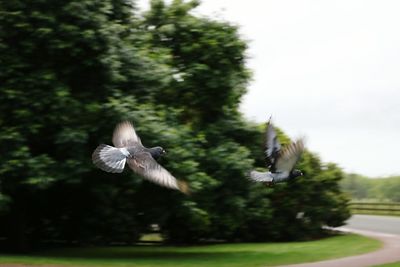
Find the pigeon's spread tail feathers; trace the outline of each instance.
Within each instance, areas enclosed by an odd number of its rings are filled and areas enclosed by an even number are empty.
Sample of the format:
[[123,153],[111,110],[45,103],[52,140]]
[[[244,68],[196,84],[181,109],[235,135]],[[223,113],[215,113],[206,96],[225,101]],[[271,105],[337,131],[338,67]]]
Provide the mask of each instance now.
[[126,149],[122,148],[117,148],[107,145],[103,144],[98,146],[92,155],[92,160],[95,165],[99,168],[107,172],[116,173],[121,173],[124,169],[124,165],[125,167],[127,153]]
[[252,180],[258,182],[273,182],[273,177],[270,172],[262,172],[254,171],[254,170],[250,172],[249,177]]

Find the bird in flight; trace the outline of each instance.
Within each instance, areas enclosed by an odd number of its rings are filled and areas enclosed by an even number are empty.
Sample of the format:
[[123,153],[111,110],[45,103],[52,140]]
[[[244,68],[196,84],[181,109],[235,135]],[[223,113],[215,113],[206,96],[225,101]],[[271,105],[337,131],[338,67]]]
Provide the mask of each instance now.
[[286,181],[303,175],[301,171],[294,168],[305,148],[303,139],[299,139],[293,142],[282,149],[275,129],[270,118],[267,125],[265,140],[265,149],[264,151],[266,163],[269,171],[265,172],[260,172],[254,170],[250,172],[250,179],[259,182],[264,182],[269,185]]
[[184,193],[188,193],[188,185],[183,181],[178,180],[173,176],[164,168],[155,161],[167,152],[162,147],[158,146],[150,148],[146,148],[142,143],[134,128],[130,122],[125,121],[118,124],[115,128],[112,139],[113,146],[102,144],[96,148],[92,155],[92,160],[95,165],[104,171],[114,173],[119,173],[123,172],[126,163],[135,173],[152,182],[165,187],[178,190]]

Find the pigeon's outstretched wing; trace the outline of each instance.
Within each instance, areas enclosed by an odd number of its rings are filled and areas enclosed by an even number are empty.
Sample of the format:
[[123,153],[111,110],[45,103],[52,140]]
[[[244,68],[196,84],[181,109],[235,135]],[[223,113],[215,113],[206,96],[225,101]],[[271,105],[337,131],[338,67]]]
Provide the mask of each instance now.
[[115,147],[119,148],[124,147],[139,145],[142,145],[140,138],[139,138],[134,129],[131,123],[127,121],[126,121],[119,123],[115,128],[113,135],[112,141]]
[[305,148],[304,145],[304,140],[302,139],[298,139],[298,140],[285,147],[281,152],[280,150],[279,156],[277,159],[275,164],[276,172],[290,172],[294,167],[297,162],[300,158]]
[[271,118],[270,118],[267,124],[267,126],[265,138],[265,158],[267,166],[270,167],[271,172],[275,172],[275,164],[278,156],[281,149],[281,145],[278,139],[278,137],[272,122]]
[[117,148],[107,145],[103,144],[98,146],[92,155],[92,160],[95,165],[99,168],[107,172],[116,173],[121,173],[124,169],[126,161],[126,156],[129,154],[126,149],[122,148]]
[[272,173],[267,172],[263,172],[255,171],[254,170],[250,172],[249,178],[254,181],[261,182],[273,182],[273,178],[271,174]]
[[168,188],[179,190],[184,193],[188,193],[188,187],[186,183],[178,180],[174,177],[164,168],[156,162],[149,152],[143,152],[141,153],[135,154],[134,158],[128,158],[128,164],[133,171],[147,179],[152,182]]

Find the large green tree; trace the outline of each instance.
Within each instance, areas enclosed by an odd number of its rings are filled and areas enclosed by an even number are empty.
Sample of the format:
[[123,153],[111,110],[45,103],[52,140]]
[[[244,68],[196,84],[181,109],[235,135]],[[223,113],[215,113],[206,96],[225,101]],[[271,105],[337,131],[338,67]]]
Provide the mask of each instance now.
[[[144,27],[150,31],[150,46],[166,50],[170,56],[168,63],[174,71],[170,89],[166,88],[160,100],[184,109],[183,123],[189,122],[192,128],[202,133],[206,142],[200,143],[204,151],[203,156],[196,158],[204,172],[216,182],[205,191],[199,191],[193,198],[211,223],[207,231],[202,231],[203,237],[230,240],[256,240],[305,238],[321,234],[321,227],[325,225],[337,226],[349,216],[346,204],[348,200],[339,192],[338,181],[344,176],[336,166],[322,164],[316,156],[307,152],[300,166],[308,170],[305,178],[268,190],[262,186],[249,183],[246,176],[253,163],[253,159],[257,159],[257,165],[263,165],[262,147],[264,128],[245,121],[237,110],[250,74],[245,67],[245,53],[246,45],[239,37],[236,28],[226,23],[192,15],[190,11],[198,5],[197,1],[185,2],[177,0],[168,5],[156,0],[152,1],[151,10],[145,14]],[[182,229],[190,228],[192,220],[186,220],[176,225],[175,217],[166,230],[168,235],[174,240],[192,239],[193,232],[186,232]],[[288,143],[288,138],[281,134],[282,141]]]
[[185,2],[180,0],[175,0],[168,6],[162,0],[151,1],[151,10],[145,14],[144,28],[151,34],[149,40],[152,48],[164,49],[169,55],[169,65],[173,71],[173,79],[169,87],[164,90],[158,97],[159,101],[185,109],[184,121],[193,122],[198,124],[214,122],[231,111],[237,111],[240,100],[244,93],[249,76],[248,71],[245,67],[245,50],[247,46],[244,41],[239,38],[237,28],[227,23],[199,17],[191,14],[192,9],[199,5],[198,1]]
[[[317,156],[307,152],[300,164],[307,174],[304,178],[271,188],[247,180],[247,173],[254,165],[263,166],[262,139],[264,128],[245,120],[238,109],[250,75],[245,65],[246,44],[238,35],[237,28],[228,23],[193,15],[192,10],[200,3],[176,0],[168,5],[159,0],[151,1],[151,10],[140,16],[131,2],[122,0],[44,1],[0,1],[0,104],[0,235],[6,247],[22,250],[56,240],[73,244],[78,243],[103,244],[113,242],[133,243],[153,224],[158,224],[164,237],[171,242],[198,242],[202,240],[263,240],[308,238],[320,234],[322,225],[340,225],[348,215],[346,201],[336,185],[343,175],[336,166],[321,163]],[[99,143],[110,143],[112,131],[116,123],[124,119],[131,120],[146,146],[162,145],[169,153],[160,162],[178,178],[190,183],[191,195],[187,196],[149,183],[128,171],[120,175],[109,174],[94,168],[90,154]],[[280,133],[282,143],[290,140]]]
[[[111,132],[115,121],[131,114],[120,114],[114,105],[108,104],[114,96],[133,94],[138,101],[151,95],[150,91],[163,86],[160,72],[151,71],[159,65],[145,55],[140,34],[131,31],[136,24],[132,12],[134,7],[127,1],[1,1],[0,30],[1,79],[0,120],[1,129],[0,138],[1,156],[0,169],[2,210],[8,210],[4,222],[9,228],[5,233],[14,246],[22,249],[28,246],[27,240],[36,240],[35,235],[49,234],[49,238],[63,238],[78,240],[93,236],[97,225],[108,231],[110,224],[101,226],[102,217],[115,217],[124,229],[123,213],[130,213],[133,205],[124,200],[125,205],[116,207],[121,192],[114,192],[133,183],[124,178],[116,182],[108,180],[105,175],[94,172],[90,160],[91,151],[101,139]],[[110,209],[92,209],[103,205],[105,201]],[[130,190],[121,194],[133,195]],[[130,232],[134,228],[127,224]]]

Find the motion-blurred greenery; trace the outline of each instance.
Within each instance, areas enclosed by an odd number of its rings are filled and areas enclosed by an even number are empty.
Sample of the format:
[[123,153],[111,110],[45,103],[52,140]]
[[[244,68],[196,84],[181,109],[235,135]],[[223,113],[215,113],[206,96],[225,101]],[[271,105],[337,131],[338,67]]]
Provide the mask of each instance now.
[[381,265],[374,266],[377,267],[379,267],[377,266],[382,267],[400,267],[400,262],[394,262],[396,263],[392,263]]
[[0,263],[14,263],[34,265],[52,265],[59,264],[63,266],[120,266],[153,267],[157,266],[172,267],[176,266],[199,267],[205,266],[209,267],[272,266],[305,262],[311,262],[360,254],[378,249],[382,245],[378,240],[356,235],[346,235],[328,238],[321,240],[304,242],[254,243],[226,244],[179,247],[175,246],[145,246],[123,247],[97,247],[52,249],[23,255],[0,255]]
[[[307,151],[299,164],[306,176],[272,188],[249,182],[245,175],[254,166],[262,166],[263,127],[244,119],[238,108],[250,77],[249,71],[246,67],[246,43],[240,38],[236,27],[228,23],[194,15],[191,11],[200,3],[176,0],[168,5],[160,0],[152,0],[150,11],[141,14],[130,0],[10,1],[0,0],[0,158],[0,239],[4,248],[22,251],[48,244],[87,244],[134,243],[156,223],[166,240],[175,243],[190,243],[213,240],[236,241],[293,240],[311,239],[323,233],[322,226],[340,226],[348,216],[347,199],[341,192],[338,184],[344,174],[335,164],[323,164],[317,155]],[[109,174],[96,169],[91,162],[91,153],[99,143],[109,143],[113,128],[120,120],[131,120],[146,146],[162,145],[169,154],[160,162],[177,177],[189,182],[193,194],[188,196],[150,184],[128,171],[120,175]],[[290,142],[284,134],[279,133],[282,143]]]
[[344,179],[340,183],[341,186],[344,192],[346,192],[352,199],[357,200],[384,201],[382,202],[400,202],[400,176],[396,176],[381,178],[377,177],[375,178],[371,178],[356,174],[346,174]]

